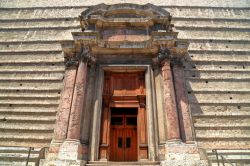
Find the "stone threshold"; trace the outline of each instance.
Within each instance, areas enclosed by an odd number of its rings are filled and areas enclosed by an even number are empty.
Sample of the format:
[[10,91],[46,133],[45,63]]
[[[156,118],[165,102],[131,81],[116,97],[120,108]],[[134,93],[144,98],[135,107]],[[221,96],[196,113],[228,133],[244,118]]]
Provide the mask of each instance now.
[[90,166],[105,166],[114,165],[118,166],[116,165],[129,166],[138,165],[142,166],[145,165],[150,166],[148,165],[155,166],[159,166],[160,164],[160,162],[156,161],[142,161],[126,162],[122,162],[106,161],[108,162],[104,161],[89,161],[88,164],[85,165]]

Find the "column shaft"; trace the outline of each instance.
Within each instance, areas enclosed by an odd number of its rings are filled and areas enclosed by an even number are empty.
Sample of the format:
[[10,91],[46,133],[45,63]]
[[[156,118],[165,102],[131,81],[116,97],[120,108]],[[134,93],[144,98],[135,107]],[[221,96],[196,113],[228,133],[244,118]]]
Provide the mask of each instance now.
[[84,104],[86,93],[87,72],[87,63],[81,61],[78,68],[75,85],[72,104],[70,115],[69,125],[67,139],[75,139],[79,140],[80,139],[80,135],[81,119],[82,113],[84,108]]
[[191,116],[188,107],[188,103],[187,98],[185,94],[184,80],[184,76],[183,69],[181,65],[176,65],[176,63],[173,67],[173,72],[175,85],[176,89],[176,93],[177,107],[179,111],[179,116],[180,124],[181,134],[183,141],[188,142],[189,142],[193,141],[193,137],[191,121]]
[[76,72],[76,68],[72,69],[67,69],[65,72],[64,80],[63,89],[61,93],[61,96],[59,105],[56,118],[56,123],[54,133],[54,140],[62,140],[66,139],[69,120],[70,111],[72,102],[74,88],[75,82]]
[[170,60],[164,60],[162,63],[162,75],[163,79],[164,95],[164,109],[166,113],[167,117],[167,137],[169,141],[174,140],[179,140],[180,138],[179,125],[178,116],[176,108],[175,93],[173,82],[172,74],[170,64]]

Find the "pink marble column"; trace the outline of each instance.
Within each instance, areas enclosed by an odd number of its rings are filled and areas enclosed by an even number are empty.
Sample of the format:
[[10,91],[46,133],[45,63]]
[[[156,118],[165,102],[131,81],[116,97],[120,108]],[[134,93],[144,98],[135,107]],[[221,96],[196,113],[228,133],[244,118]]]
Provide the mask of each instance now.
[[82,114],[84,107],[84,103],[86,94],[86,90],[87,72],[87,63],[85,62],[80,61],[80,63],[78,67],[77,74],[76,78],[74,91],[72,105],[70,114],[69,125],[68,130],[67,139],[74,139],[78,140],[80,139],[80,135],[81,119]]
[[174,64],[173,67],[174,82],[176,91],[176,93],[177,107],[179,111],[179,116],[180,124],[181,134],[183,141],[188,142],[192,142],[193,140],[192,125],[191,120],[191,116],[188,107],[188,103],[187,98],[185,94],[184,80],[184,76],[183,69],[181,64]]
[[62,91],[59,105],[56,118],[56,123],[54,133],[54,139],[55,141],[62,140],[66,139],[70,112],[72,102],[74,87],[75,84],[76,70],[78,68],[74,67],[76,68],[67,69],[65,72],[63,89]]
[[169,141],[180,140],[180,135],[179,126],[178,115],[176,107],[175,94],[174,88],[173,81],[170,64],[170,60],[168,59],[166,59],[162,61],[162,75],[163,79],[164,97],[164,107],[167,117],[167,137]]

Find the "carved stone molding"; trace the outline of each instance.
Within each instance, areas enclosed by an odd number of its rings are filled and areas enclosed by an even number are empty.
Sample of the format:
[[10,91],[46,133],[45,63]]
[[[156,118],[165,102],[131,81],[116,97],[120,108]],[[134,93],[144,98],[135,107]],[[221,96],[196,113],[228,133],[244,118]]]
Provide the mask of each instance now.
[[[159,55],[154,61],[160,61],[166,56],[172,55],[174,57],[183,57],[187,54],[187,50],[189,43],[187,40],[177,39],[178,33],[173,31],[171,21],[171,16],[169,12],[160,7],[151,4],[141,5],[125,3],[123,4],[117,4],[111,5],[101,4],[90,7],[80,14],[80,21],[82,32],[72,32],[73,40],[71,41],[63,41],[62,46],[63,50],[67,56],[72,56],[72,54],[79,53],[83,58],[85,60],[93,62],[92,56],[97,58],[103,55],[143,55],[148,56],[149,54],[152,58],[159,53]],[[82,51],[81,48],[89,48],[86,50]],[[88,56],[91,52],[92,57]]]

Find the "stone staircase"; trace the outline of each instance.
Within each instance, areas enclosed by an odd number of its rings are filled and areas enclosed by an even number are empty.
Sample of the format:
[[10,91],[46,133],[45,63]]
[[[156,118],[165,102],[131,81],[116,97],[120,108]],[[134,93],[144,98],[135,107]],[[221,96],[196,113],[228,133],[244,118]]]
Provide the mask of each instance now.
[[29,166],[39,166],[39,160],[42,156],[43,154],[42,150],[44,149],[42,148],[23,147],[5,147],[1,146],[0,149],[0,166],[26,166],[27,163],[28,165]]
[[136,165],[141,166],[160,166],[160,162],[148,161],[132,162],[109,162],[95,161],[91,161],[85,166],[119,166],[117,165],[126,166],[138,166]]
[[211,166],[218,166],[218,162],[220,166],[250,166],[250,149],[245,150],[243,149],[232,149],[228,150],[207,150],[207,155],[210,165]]

